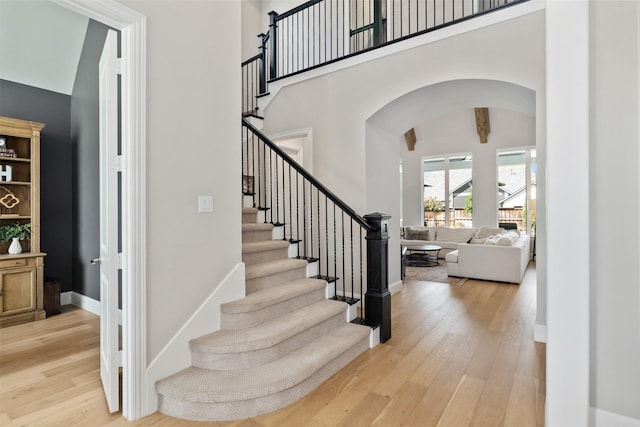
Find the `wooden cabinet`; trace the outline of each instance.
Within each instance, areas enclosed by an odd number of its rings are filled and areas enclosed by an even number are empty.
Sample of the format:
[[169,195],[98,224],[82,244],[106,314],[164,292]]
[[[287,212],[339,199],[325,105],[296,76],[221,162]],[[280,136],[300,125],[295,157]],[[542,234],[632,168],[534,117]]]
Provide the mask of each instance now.
[[0,243],[0,327],[41,319],[45,317],[43,306],[43,270],[45,254],[40,252],[40,132],[45,124],[0,116],[0,226],[11,224],[31,224],[30,239],[21,240],[22,252],[18,254],[8,254],[10,242]]

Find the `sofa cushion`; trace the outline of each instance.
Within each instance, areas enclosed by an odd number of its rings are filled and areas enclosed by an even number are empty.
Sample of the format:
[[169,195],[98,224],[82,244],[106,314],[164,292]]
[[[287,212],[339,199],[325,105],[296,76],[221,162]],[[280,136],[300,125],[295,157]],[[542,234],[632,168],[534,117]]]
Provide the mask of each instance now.
[[519,233],[515,231],[509,231],[497,236],[496,243],[497,245],[506,246],[511,246],[517,241],[519,237]]
[[438,227],[436,231],[435,241],[450,242],[465,243],[469,241],[474,235],[476,231],[475,229],[454,228]]
[[471,244],[485,244],[487,237],[479,238],[473,236],[469,242]]
[[429,235],[431,234],[429,229],[425,228],[405,227],[405,239],[410,240],[423,240],[427,241],[432,240]]
[[504,233],[505,230],[501,228],[497,228],[483,225],[479,228],[474,237],[474,238],[479,239],[485,238],[496,235]]
[[458,262],[458,250],[454,250],[446,254],[445,259],[447,262],[456,263]]

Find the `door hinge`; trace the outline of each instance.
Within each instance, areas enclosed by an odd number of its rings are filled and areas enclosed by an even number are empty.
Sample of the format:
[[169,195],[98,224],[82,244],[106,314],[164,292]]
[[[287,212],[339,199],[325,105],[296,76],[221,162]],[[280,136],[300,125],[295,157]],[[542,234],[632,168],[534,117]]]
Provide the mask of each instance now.
[[120,350],[117,353],[117,365],[118,367],[122,367],[123,365],[123,352],[124,351]]
[[121,270],[123,268],[122,265],[122,253],[118,253],[117,255],[116,262],[116,266],[118,270]]
[[120,58],[115,58],[113,61],[112,65],[113,67],[113,71],[117,74],[121,75],[122,73],[122,59]]
[[122,172],[122,155],[117,155],[116,158],[116,165],[115,165],[117,173],[118,172]]

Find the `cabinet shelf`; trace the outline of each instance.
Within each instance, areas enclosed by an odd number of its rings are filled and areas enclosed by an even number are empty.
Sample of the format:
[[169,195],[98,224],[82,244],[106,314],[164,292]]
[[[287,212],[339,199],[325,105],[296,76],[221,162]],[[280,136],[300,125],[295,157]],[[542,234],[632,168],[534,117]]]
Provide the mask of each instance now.
[[40,132],[44,125],[36,122],[0,117],[0,133],[7,149],[15,153],[17,157],[0,156],[0,166],[2,166],[2,180],[11,176],[11,181],[0,181],[0,198],[3,202],[0,208],[0,226],[14,224],[31,224],[31,232],[30,239],[21,240],[22,252],[18,254],[8,255],[9,242],[0,243],[0,319],[0,327],[41,319],[46,316],[43,301],[44,258],[46,254],[40,253]]
[[0,181],[0,186],[9,185],[31,186],[31,182],[19,181]]
[[7,162],[26,163],[31,163],[31,159],[25,158],[16,158],[4,156],[0,156],[0,162]]

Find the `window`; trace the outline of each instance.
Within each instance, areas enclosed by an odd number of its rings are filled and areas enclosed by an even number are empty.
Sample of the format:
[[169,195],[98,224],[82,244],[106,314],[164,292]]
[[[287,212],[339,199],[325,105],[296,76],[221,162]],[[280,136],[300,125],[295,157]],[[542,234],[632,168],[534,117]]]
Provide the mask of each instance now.
[[424,200],[424,225],[429,226],[441,226],[463,228],[472,228],[472,155],[457,155],[437,158],[430,158],[423,160],[424,186],[423,196]]
[[499,223],[517,224],[518,230],[531,235],[535,235],[536,203],[536,149],[524,149],[515,151],[507,151],[498,153],[498,213]]

